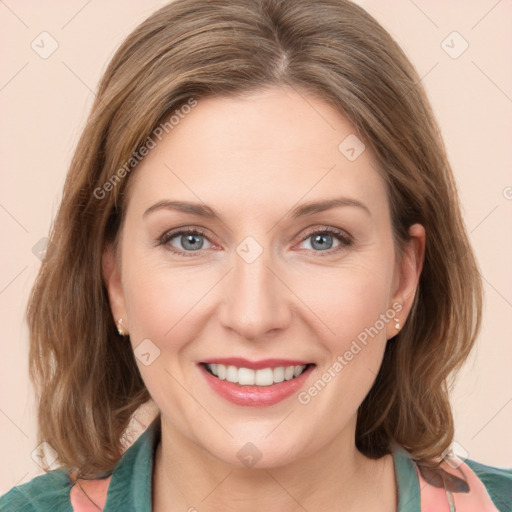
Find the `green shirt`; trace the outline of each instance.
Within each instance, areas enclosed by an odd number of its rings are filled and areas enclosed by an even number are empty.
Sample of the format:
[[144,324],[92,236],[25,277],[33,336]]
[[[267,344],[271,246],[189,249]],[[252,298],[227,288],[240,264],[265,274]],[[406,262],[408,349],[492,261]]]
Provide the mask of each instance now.
[[[124,454],[114,470],[108,491],[104,512],[151,512],[152,495],[152,474],[155,450],[160,440],[160,423],[158,417]],[[58,469],[37,477],[26,483],[13,488],[6,494],[0,498],[0,512],[73,512],[69,496],[72,484],[65,469]],[[393,453],[398,491],[398,512],[420,512],[420,490],[415,465],[407,452],[398,448]],[[512,471],[488,466],[467,459],[466,462],[484,484],[490,497],[500,512],[512,512]]]

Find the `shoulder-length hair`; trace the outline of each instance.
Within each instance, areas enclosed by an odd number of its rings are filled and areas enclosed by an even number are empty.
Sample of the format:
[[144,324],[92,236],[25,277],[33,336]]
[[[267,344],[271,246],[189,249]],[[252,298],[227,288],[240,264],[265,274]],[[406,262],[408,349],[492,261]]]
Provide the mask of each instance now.
[[413,306],[403,330],[387,346],[380,372],[358,412],[356,446],[373,459],[389,453],[394,442],[407,449],[416,460],[431,464],[453,442],[454,426],[448,394],[454,374],[468,356],[481,325],[482,283],[463,222],[456,187],[441,135],[416,71],[391,36],[365,10],[346,0],[177,0],[157,11],[135,29],[116,52],[102,78],[88,121],[76,148],[65,183],[62,201],[50,234],[50,242],[27,307],[30,336],[30,371],[37,390],[39,435],[57,451],[62,467],[79,469],[85,477],[110,472],[122,454],[122,436],[135,410],[151,398],[137,368],[131,345],[121,341],[113,321],[101,268],[101,257],[106,245],[117,241],[125,209],[126,187],[144,145],[164,119],[207,96],[237,96],[271,86],[288,86],[302,93],[314,94],[330,104],[353,124],[358,134],[372,149],[386,181],[397,255],[408,239],[408,229],[414,222],[424,225],[427,235],[424,264]]

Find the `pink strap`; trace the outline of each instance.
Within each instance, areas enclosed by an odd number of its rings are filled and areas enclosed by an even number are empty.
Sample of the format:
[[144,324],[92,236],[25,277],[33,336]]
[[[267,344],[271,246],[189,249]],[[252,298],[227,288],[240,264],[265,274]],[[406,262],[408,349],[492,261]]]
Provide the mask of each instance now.
[[93,480],[89,480],[77,479],[70,491],[70,501],[74,512],[97,512],[103,510],[106,502],[108,489],[111,480],[111,476],[107,477],[108,478]]
[[429,470],[416,466],[420,486],[421,512],[499,512],[493,503],[483,483],[467,464],[457,457],[453,456],[444,460],[437,469]]

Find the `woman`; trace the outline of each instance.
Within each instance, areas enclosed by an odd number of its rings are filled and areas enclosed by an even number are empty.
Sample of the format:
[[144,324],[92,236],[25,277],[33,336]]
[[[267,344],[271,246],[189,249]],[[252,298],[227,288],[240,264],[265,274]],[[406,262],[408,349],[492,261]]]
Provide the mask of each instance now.
[[[207,511],[221,510],[314,511],[511,510],[512,472],[458,459],[449,452],[454,432],[447,381],[468,357],[480,327],[482,291],[476,264],[462,221],[454,181],[439,132],[416,72],[388,33],[361,8],[345,0],[239,0],[177,0],[151,16],[126,39],[105,72],[89,119],[75,153],[45,259],[30,298],[31,370],[39,391],[39,435],[57,452],[61,467],[11,490],[1,500],[2,510]],[[137,441],[125,451],[127,425],[137,410],[153,399],[159,414]]]

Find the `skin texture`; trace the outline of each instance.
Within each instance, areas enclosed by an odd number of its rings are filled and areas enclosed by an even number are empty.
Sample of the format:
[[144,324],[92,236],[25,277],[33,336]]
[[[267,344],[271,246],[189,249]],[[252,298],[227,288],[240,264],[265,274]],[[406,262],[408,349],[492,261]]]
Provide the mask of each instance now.
[[[153,510],[188,510],[191,506],[201,511],[396,510],[396,488],[391,455],[373,462],[357,451],[354,441],[357,409],[372,386],[380,366],[387,341],[398,333],[392,320],[306,405],[299,403],[296,394],[275,405],[262,408],[236,406],[211,391],[196,363],[208,358],[238,356],[253,360],[272,358],[300,359],[317,364],[302,390],[312,385],[349,347],[358,334],[374,324],[396,301],[403,307],[397,315],[402,327],[411,307],[422,264],[426,236],[421,225],[410,227],[411,239],[400,262],[393,244],[387,191],[369,147],[354,161],[349,161],[338,149],[340,142],[355,131],[351,124],[323,100],[287,89],[271,88],[252,93],[243,99],[221,98],[200,99],[197,106],[145,158],[130,177],[128,205],[116,256],[110,247],[104,252],[103,267],[114,320],[121,318],[134,348],[148,338],[161,352],[148,367],[137,361],[146,386],[162,413],[162,441],[157,450],[153,483]],[[162,208],[143,216],[147,208],[164,199],[198,202],[216,209],[221,219],[210,219]],[[343,206],[293,220],[289,212],[302,203],[344,197],[363,203],[367,207]],[[201,228],[205,233],[191,246],[181,234],[159,245],[163,234],[179,227]],[[250,265],[237,252],[237,247],[250,235],[264,251]],[[349,245],[327,233],[322,250],[309,231],[336,227],[352,239]],[[250,441],[263,456],[254,467],[246,467],[236,453]],[[173,253],[169,247],[186,252],[186,256]]]

